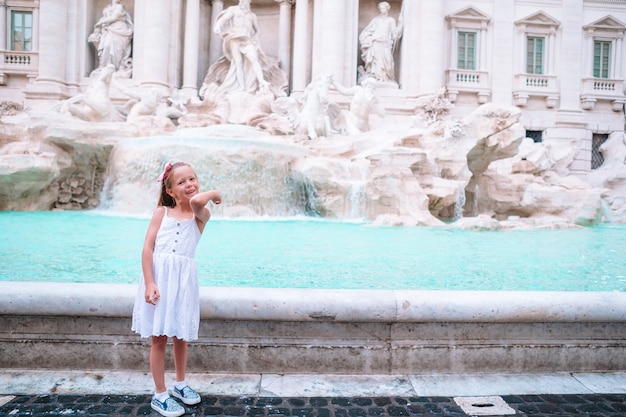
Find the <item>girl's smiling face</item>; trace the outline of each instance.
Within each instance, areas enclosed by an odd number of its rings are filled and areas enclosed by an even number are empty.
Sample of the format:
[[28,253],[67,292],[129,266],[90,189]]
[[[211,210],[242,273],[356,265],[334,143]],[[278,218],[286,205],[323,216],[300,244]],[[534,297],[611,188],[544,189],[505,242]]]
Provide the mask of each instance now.
[[190,166],[182,165],[170,172],[170,188],[167,189],[167,193],[177,202],[191,199],[195,195],[199,192],[199,186],[196,174],[194,170]]

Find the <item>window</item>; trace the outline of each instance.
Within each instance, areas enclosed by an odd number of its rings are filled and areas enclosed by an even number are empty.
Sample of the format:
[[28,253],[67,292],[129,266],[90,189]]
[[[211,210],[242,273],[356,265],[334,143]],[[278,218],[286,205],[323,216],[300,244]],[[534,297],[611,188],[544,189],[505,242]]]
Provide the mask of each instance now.
[[526,136],[527,138],[531,138],[534,142],[534,143],[538,143],[542,142],[542,137],[543,131],[539,130],[526,130]]
[[460,94],[468,97],[475,96],[472,100],[477,100],[478,104],[483,104],[489,101],[491,95],[490,74],[487,65],[487,43],[491,20],[489,16],[474,7],[468,6],[445,17],[448,24],[448,37],[449,45],[446,49],[447,54],[446,67],[446,87],[448,99],[454,104]]
[[458,32],[458,44],[457,65],[457,69],[472,70],[476,70],[476,61],[475,57],[476,49],[476,32]]
[[544,54],[544,47],[545,39],[542,37],[527,36],[527,47],[526,70],[526,74],[543,74],[544,72],[543,58]]
[[600,151],[601,146],[608,138],[608,134],[593,134],[592,141],[591,169],[596,169],[600,167],[604,162],[604,157]]
[[10,49],[13,51],[32,51],[32,35],[33,25],[32,14],[31,12],[17,11],[11,11],[11,42]]
[[596,78],[610,78],[611,47],[612,46],[610,41],[600,41],[596,40],[594,43],[594,52],[593,75]]

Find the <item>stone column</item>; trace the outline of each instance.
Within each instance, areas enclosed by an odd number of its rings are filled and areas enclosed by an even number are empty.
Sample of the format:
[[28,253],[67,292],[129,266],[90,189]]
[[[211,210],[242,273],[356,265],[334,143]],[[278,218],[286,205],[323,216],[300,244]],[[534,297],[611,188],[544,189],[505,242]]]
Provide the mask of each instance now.
[[224,9],[224,4],[223,0],[213,0],[212,3],[211,18],[211,22],[208,35],[210,39],[209,50],[209,65],[213,64],[221,57],[223,53],[222,46],[222,39],[220,35],[214,32],[214,25],[217,17]]
[[39,30],[40,22],[39,15],[40,17],[40,1],[36,0],[33,5],[34,6],[33,13],[33,28],[32,37],[33,35],[32,47],[33,51],[39,51],[39,40],[40,34]]
[[143,18],[143,24],[141,28],[143,32],[142,37],[143,41],[137,47],[143,49],[141,55],[143,61],[140,66],[141,70],[138,79],[142,85],[168,87],[169,52],[170,34],[170,0],[136,0],[142,5],[140,12]]
[[313,50],[312,78],[322,75],[328,75],[332,74],[337,82],[345,86],[355,85],[356,79],[356,68],[358,41],[358,0],[315,0],[315,6]]
[[404,0],[402,8],[403,20],[403,31],[400,46],[399,62],[395,63],[398,71],[398,83],[401,89],[409,91],[417,91],[419,87],[419,76],[420,72],[416,70],[419,64],[419,42],[420,34],[419,34],[421,23],[419,19],[419,4],[415,1],[408,1]]
[[614,65],[612,77],[615,79],[623,79],[622,68],[622,58],[623,38],[624,34],[620,33],[615,41],[615,53],[614,51],[615,56],[613,62]]
[[550,32],[546,38],[547,40],[547,44],[545,47],[547,48],[548,52],[546,59],[546,68],[545,73],[552,76],[555,72],[555,57],[557,47],[556,40],[556,29],[552,28]]
[[[561,45],[560,54],[560,67],[564,69],[560,74],[560,111],[574,111],[578,112],[580,109],[580,92],[578,88],[572,88],[572,86],[579,86],[584,72],[581,66],[580,51],[584,50],[582,38],[580,32],[583,25],[583,0],[564,0],[562,7],[562,38],[569,40]],[[587,58],[586,68],[592,68],[591,64],[593,56],[593,39],[589,40],[591,59]]]
[[278,40],[279,44],[278,51],[280,67],[287,75],[289,81],[290,78],[291,54],[290,55],[291,45],[291,11],[293,0],[274,0],[280,4],[279,25],[279,38]]
[[[0,0],[0,22],[8,22],[7,15],[6,0]],[[0,47],[3,49],[10,49],[9,45],[8,45],[6,36],[7,30],[0,30]],[[33,15],[33,29],[36,24],[35,20]],[[34,51],[34,46],[33,49]]]
[[294,36],[292,84],[291,92],[303,92],[307,85],[310,79],[311,47],[311,25],[309,13],[310,7],[310,0],[296,0]]
[[59,28],[68,28],[68,5],[67,0],[46,0],[41,3],[41,15],[46,17],[39,22],[39,74],[35,83],[28,86],[25,91],[26,98],[34,99],[43,98],[66,99],[68,95],[65,81],[67,44],[67,31]]
[[[516,34],[514,47],[516,51],[526,51],[527,46],[526,43],[526,24],[520,24],[515,26],[515,32]],[[526,65],[525,54],[520,53],[516,53],[514,57],[514,70],[515,74],[521,73],[522,74],[526,73]]]
[[[79,60],[78,48],[84,50],[83,44],[87,37],[84,33],[81,38],[77,30],[82,26],[78,23],[84,20],[84,14],[79,14],[80,10],[76,0],[67,0],[68,4],[66,39],[66,58],[65,81],[72,91],[72,94],[79,92],[78,88],[79,80],[78,67],[82,60]],[[86,5],[81,1],[81,8]]]
[[[487,71],[488,56],[487,49],[488,45],[487,40],[487,28],[486,22],[483,22],[480,29],[478,31],[478,38],[480,51],[478,56],[477,69],[481,71]],[[514,41],[514,37],[512,37],[511,41]],[[515,70],[511,69],[515,72]]]
[[345,61],[344,75],[345,85],[355,85],[357,81],[357,70],[358,58],[360,54],[358,40],[359,32],[358,28],[359,5],[359,0],[347,0],[344,36],[345,36],[345,52],[344,63]]
[[[7,22],[6,0],[0,0],[0,22]],[[6,36],[7,30],[0,30],[0,48],[5,49],[11,49],[7,42]],[[5,74],[0,71],[0,86],[6,85],[7,78],[6,74]],[[33,27],[35,24],[33,20]]]
[[[450,40],[449,42],[450,46],[448,50],[448,63],[446,69],[457,69],[457,62],[458,40],[458,34],[457,30],[456,25],[453,21],[450,21],[447,27],[450,35]],[[446,84],[448,81],[446,79]]]
[[593,77],[593,69],[594,47],[594,29],[584,31],[584,36],[585,40],[583,43],[583,47],[586,42],[586,46],[583,50],[583,59],[582,76],[586,78],[589,77]]
[[574,140],[579,141],[575,146],[579,151],[569,169],[574,174],[583,174],[591,169],[591,148],[592,136],[591,131],[587,130],[587,124],[585,113],[581,110],[580,89],[571,86],[579,86],[587,69],[592,69],[593,51],[593,38],[588,39],[589,50],[587,52],[584,64],[580,61],[580,51],[584,50],[584,43],[580,33],[581,29],[584,25],[583,18],[583,0],[562,0],[562,17],[561,34],[563,39],[568,39],[568,42],[562,44],[560,51],[560,65],[561,71],[559,75],[560,95],[559,109],[555,119],[555,128],[548,130],[546,137],[547,141],[561,141],[565,143],[570,143]]
[[196,98],[198,90],[198,66],[199,60],[198,55],[199,51],[200,5],[200,0],[187,0],[186,5],[184,45],[183,81],[182,94],[190,98]]
[[[492,102],[501,105],[512,105],[513,101],[513,89],[514,69],[512,64],[514,61],[514,51],[511,47],[514,43],[515,32],[511,29],[514,27],[515,0],[499,0],[494,2],[493,31],[493,39],[497,40],[493,46],[493,50],[491,66],[489,72],[491,79],[491,86]],[[486,44],[483,39],[478,39],[480,50],[486,48]],[[484,32],[480,31],[478,37],[483,38]],[[477,68],[486,65],[479,62]],[[479,60],[480,62],[483,51],[480,51]]]
[[402,89],[415,92],[437,92],[444,84],[446,55],[445,36],[444,2],[425,0],[404,0],[404,32],[402,42],[400,76],[399,82]]

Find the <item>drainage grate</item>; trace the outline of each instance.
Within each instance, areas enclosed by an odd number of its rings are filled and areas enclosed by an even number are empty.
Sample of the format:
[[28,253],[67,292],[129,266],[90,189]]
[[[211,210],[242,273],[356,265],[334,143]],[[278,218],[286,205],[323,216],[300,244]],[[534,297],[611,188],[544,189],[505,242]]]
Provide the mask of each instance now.
[[455,397],[454,400],[462,409],[467,414],[473,416],[491,416],[512,415],[516,414],[515,410],[510,407],[500,396],[484,396],[480,397]]

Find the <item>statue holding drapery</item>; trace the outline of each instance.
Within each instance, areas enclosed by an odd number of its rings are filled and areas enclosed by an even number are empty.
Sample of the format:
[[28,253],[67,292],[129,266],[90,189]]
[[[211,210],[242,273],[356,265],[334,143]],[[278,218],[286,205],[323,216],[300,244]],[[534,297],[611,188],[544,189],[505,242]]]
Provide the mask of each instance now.
[[388,2],[384,1],[377,4],[380,14],[372,19],[359,35],[359,39],[361,50],[361,57],[364,63],[364,73],[361,78],[370,78],[382,82],[395,82],[394,52],[396,45],[402,34],[403,26],[402,12],[400,13],[397,25],[394,18],[388,15],[391,7]]
[[93,44],[97,52],[98,59],[97,70],[103,68],[110,64],[114,66],[116,72],[121,75],[130,77],[132,69],[132,61],[131,57],[134,26],[130,15],[121,3],[121,0],[112,0],[112,2],[103,9],[102,16],[95,25],[93,33],[88,37],[88,41]]

